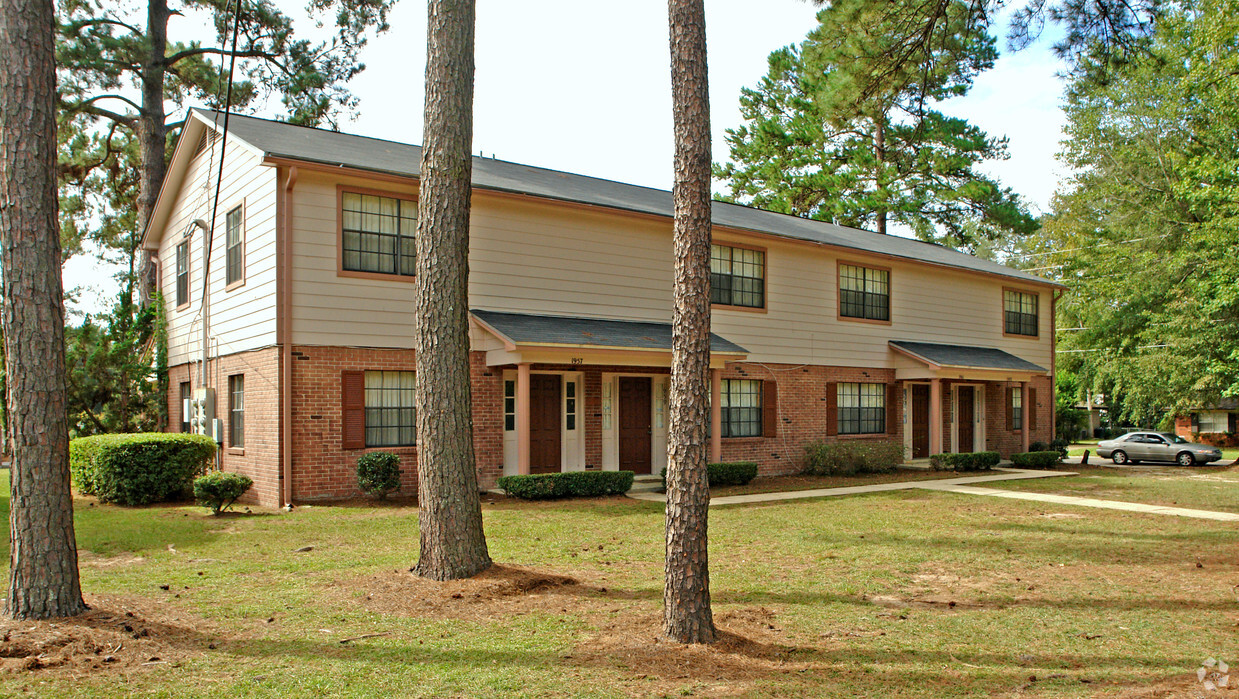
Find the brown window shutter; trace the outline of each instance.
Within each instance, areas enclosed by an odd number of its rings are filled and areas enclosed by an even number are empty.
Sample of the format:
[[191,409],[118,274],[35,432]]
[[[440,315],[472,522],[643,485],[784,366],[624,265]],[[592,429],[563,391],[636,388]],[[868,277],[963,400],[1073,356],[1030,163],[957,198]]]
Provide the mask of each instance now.
[[359,449],[365,447],[365,386],[364,371],[342,371],[342,449]]
[[1029,404],[1026,408],[1027,419],[1027,423],[1030,430],[1037,430],[1037,392],[1035,388],[1029,388]]
[[778,421],[778,399],[777,382],[767,379],[763,384],[762,425],[762,437],[776,437]]
[[826,432],[827,436],[836,436],[838,431],[837,414],[837,383],[829,381],[826,385]]
[[886,405],[886,433],[891,435],[895,434],[897,421],[899,416],[896,409],[898,400],[899,392],[898,384],[888,384],[887,388]]
[[1006,414],[1006,427],[1007,431],[1015,431],[1013,410],[1014,394],[1013,392],[1019,388],[1012,388],[1008,387],[1006,390],[1005,410]]

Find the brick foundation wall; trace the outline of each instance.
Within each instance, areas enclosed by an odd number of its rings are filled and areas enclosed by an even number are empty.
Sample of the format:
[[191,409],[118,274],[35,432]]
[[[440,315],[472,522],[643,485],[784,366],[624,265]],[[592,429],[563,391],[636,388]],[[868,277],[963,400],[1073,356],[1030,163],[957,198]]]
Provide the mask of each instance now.
[[[215,417],[223,421],[225,442],[220,453],[220,464],[223,470],[247,475],[255,481],[251,490],[241,499],[242,503],[276,507],[280,506],[279,399],[279,351],[272,347],[212,359],[208,364],[207,381],[216,391]],[[180,383],[190,380],[196,388],[201,385],[196,362],[169,367],[168,432],[181,432],[183,419],[180,401]],[[229,377],[237,374],[244,375],[245,406],[243,447],[229,444]]]

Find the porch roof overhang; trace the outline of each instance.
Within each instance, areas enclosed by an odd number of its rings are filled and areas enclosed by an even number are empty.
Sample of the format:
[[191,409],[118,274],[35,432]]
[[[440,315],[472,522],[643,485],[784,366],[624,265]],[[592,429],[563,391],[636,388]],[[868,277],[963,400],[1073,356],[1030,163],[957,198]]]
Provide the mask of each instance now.
[[1047,369],[997,348],[905,341],[889,341],[889,347],[900,356],[913,361],[901,362],[896,371],[896,378],[902,380],[939,378],[986,381],[1024,381],[1049,374]]
[[[645,322],[570,316],[557,316],[478,310],[471,310],[471,316],[476,326],[497,341],[496,346],[486,348],[488,366],[528,363],[587,365],[670,366],[672,329],[669,323]],[[749,354],[745,348],[712,333],[710,368],[722,368],[728,362],[745,360]]]

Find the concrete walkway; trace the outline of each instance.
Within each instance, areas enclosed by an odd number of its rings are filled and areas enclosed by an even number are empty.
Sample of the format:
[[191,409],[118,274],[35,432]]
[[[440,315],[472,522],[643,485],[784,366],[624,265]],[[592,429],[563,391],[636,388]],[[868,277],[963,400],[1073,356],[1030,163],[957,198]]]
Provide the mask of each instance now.
[[[994,488],[978,487],[973,484],[1079,475],[1073,472],[1046,471],[1008,468],[995,468],[1000,473],[945,479],[903,482],[821,489],[717,497],[710,500],[710,507],[719,506],[783,501],[801,499],[852,495],[915,489],[1015,499],[1064,505],[1088,507],[1220,521],[1239,521],[1239,514],[1097,499],[1084,497],[1004,490]],[[665,502],[665,493],[647,492],[629,492],[629,497],[640,500]]]

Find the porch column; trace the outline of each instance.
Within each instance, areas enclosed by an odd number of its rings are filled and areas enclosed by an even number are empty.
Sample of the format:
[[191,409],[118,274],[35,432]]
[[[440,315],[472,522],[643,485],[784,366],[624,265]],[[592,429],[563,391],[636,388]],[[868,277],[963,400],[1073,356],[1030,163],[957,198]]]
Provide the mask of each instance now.
[[530,474],[530,363],[519,363],[518,368],[516,387],[516,413],[518,464],[518,474]]
[[1020,387],[1022,398],[1021,402],[1022,408],[1022,418],[1020,427],[1022,435],[1022,452],[1028,452],[1030,447],[1030,410],[1035,409],[1030,404],[1030,387],[1029,382],[1025,381],[1020,383]]
[[942,389],[941,378],[932,378],[930,386],[929,424],[929,450],[931,455],[943,453],[943,426],[942,403]]
[[711,369],[711,432],[709,458],[710,462],[715,463],[721,462],[721,369]]

